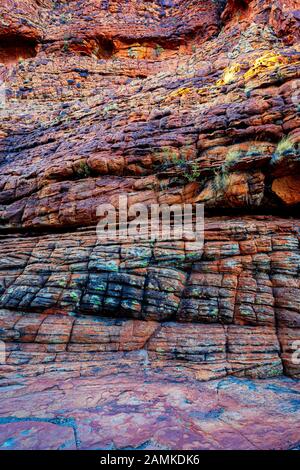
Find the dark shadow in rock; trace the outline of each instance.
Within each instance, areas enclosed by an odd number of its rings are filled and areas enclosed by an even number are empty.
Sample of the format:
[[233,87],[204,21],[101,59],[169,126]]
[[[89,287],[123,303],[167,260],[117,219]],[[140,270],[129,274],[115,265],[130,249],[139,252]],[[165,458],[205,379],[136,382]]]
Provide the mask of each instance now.
[[16,64],[20,60],[29,58],[37,56],[37,42],[31,39],[29,39],[19,36],[6,36],[4,37],[0,37],[0,62],[8,66]]

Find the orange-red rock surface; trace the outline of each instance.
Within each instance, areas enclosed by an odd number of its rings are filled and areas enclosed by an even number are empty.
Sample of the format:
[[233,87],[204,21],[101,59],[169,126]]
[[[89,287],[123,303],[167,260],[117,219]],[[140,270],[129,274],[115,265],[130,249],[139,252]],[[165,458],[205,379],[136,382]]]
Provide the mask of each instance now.
[[[235,398],[223,397],[231,410],[245,406],[238,387],[255,387],[260,398],[275,387],[283,387],[298,396],[300,367],[295,361],[295,343],[300,341],[300,165],[299,141],[300,51],[299,42],[300,0],[158,0],[149,2],[145,0],[1,0],[0,13],[0,338],[6,344],[6,363],[1,366],[2,383],[8,390],[0,424],[6,430],[0,448],[42,448],[41,436],[49,433],[49,448],[138,447],[148,441],[150,447],[174,448],[178,445],[206,448],[255,448],[258,433],[266,432],[254,427],[255,414],[241,418],[250,435],[233,434],[228,421],[223,430],[228,442],[202,426],[184,441],[185,426],[179,427],[177,437],[165,438],[166,427],[153,423],[153,432],[139,440],[117,442],[110,432],[102,440],[89,438],[80,446],[72,419],[69,426],[61,425],[59,410],[47,409],[48,392],[39,375],[59,389],[65,373],[71,377],[70,387],[77,387],[78,375],[90,377],[79,382],[89,395],[92,375],[102,371],[95,386],[104,387],[103,379],[111,370],[113,391],[118,377],[127,371],[126,388],[153,374],[150,402],[159,384],[181,378],[173,394],[184,394],[190,382],[196,404],[202,389],[209,402],[210,392],[222,382],[200,383],[212,379],[224,382]],[[189,251],[185,242],[102,243],[96,238],[97,208],[101,203],[116,203],[120,194],[127,194],[129,203],[205,203],[205,239],[203,250]],[[266,448],[296,448],[296,433],[288,434],[280,444],[281,428],[274,431],[284,397],[272,397],[274,407],[259,416],[267,424],[270,411],[274,438],[266,442]],[[45,411],[32,415],[33,409],[15,415],[14,410],[23,406],[22,390],[35,401],[45,397]],[[33,438],[23,445],[21,435],[33,417]],[[283,428],[289,428],[292,403],[284,410]],[[208,411],[214,419],[217,407],[212,404]],[[225,377],[231,375],[245,378],[242,386],[240,380]],[[78,409],[85,409],[89,404],[83,400]],[[274,378],[284,374],[296,380]],[[265,386],[255,379],[269,379]]]

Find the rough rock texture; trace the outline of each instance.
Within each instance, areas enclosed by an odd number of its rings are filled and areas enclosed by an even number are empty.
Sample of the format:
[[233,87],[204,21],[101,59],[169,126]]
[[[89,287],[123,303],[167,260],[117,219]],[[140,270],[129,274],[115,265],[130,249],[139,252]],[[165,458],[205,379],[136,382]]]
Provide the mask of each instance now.
[[[60,360],[60,352],[85,352],[122,351],[145,349],[152,359],[187,361],[197,365],[196,369],[213,369],[207,372],[208,379],[214,374],[236,373],[259,377],[281,374],[283,365],[287,374],[297,375],[299,371],[290,365],[293,350],[289,341],[296,340],[300,330],[299,277],[299,239],[300,221],[259,217],[238,218],[213,218],[206,224],[205,243],[202,253],[185,251],[184,242],[157,242],[150,246],[146,243],[131,245],[104,245],[98,241],[94,230],[63,234],[31,237],[6,236],[2,243],[0,267],[3,278],[0,317],[1,337],[6,341],[20,343],[11,348],[22,356],[27,343],[35,343],[31,350],[43,353],[53,351],[53,360]],[[16,360],[15,351],[8,359]]]
[[300,390],[299,383],[287,378],[258,381],[231,377],[202,383],[186,376],[187,368],[154,369],[146,366],[141,354],[117,360],[115,355],[100,363],[96,362],[87,367],[78,364],[68,365],[44,365],[43,376],[40,368],[39,377],[15,378],[14,385],[6,387],[7,379],[2,379],[0,430],[0,450],[27,449],[107,449],[136,449],[145,450],[149,449],[224,450],[236,449],[246,450],[299,449],[300,417],[299,398]]
[[[1,422],[5,431],[1,447],[43,448],[41,435],[49,435],[50,448],[150,446],[201,448],[256,448],[258,435],[266,432],[253,424],[254,415],[240,414],[247,433],[234,432],[226,420],[222,432],[216,405],[200,413],[210,413],[217,427],[198,428],[197,401],[210,402],[211,393],[222,384],[228,384],[228,410],[245,406],[242,390],[255,386],[258,402],[280,384],[295,395],[297,386],[285,378],[259,385],[254,379],[283,375],[299,379],[300,365],[294,361],[296,341],[300,341],[300,163],[299,142],[300,50],[299,46],[300,0],[155,0],[89,0],[83,1],[1,0],[0,11],[0,337],[6,344],[6,364],[0,367],[8,395]],[[70,388],[80,386],[88,397],[92,387],[105,387],[106,374],[112,373],[110,395],[124,369],[126,373],[125,389],[153,374],[148,400],[155,400],[155,389],[167,386],[167,377],[182,376],[193,388],[191,400],[197,408],[175,436],[166,438],[165,429],[175,426],[171,414],[160,428],[154,418],[155,436],[147,431],[142,439],[123,442],[128,422],[119,440],[109,432],[100,443],[99,438],[78,437],[72,412],[59,421],[59,411],[47,406],[40,416],[27,409],[21,417],[12,411],[26,406],[21,397],[25,386],[32,406],[47,395],[48,377],[51,373],[51,387],[59,388],[70,370]],[[129,203],[205,203],[205,242],[202,250],[189,250],[186,242],[101,243],[96,237],[97,207],[102,203],[116,203],[120,194],[127,194]],[[273,405],[259,416],[273,431],[266,448],[291,448],[297,440],[290,428],[290,403],[284,410],[280,428],[275,421],[285,397],[279,393],[271,399]],[[242,383],[234,379],[198,385],[196,380],[222,379],[228,375],[248,378]],[[103,413],[98,426],[104,427],[112,406],[121,407],[117,399]],[[76,376],[97,374],[99,366],[102,371],[95,384]],[[176,384],[174,394],[189,392],[189,385]],[[88,402],[78,404],[79,419],[84,419]],[[183,441],[185,424],[196,430]],[[132,401],[139,400],[145,389],[140,387]]]

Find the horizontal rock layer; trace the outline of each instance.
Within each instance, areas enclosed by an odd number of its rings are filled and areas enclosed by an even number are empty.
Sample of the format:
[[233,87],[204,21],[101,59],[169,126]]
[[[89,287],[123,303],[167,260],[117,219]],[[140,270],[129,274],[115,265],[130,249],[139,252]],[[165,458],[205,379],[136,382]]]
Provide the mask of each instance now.
[[49,362],[60,363],[93,361],[101,363],[105,357],[104,352],[113,352],[141,350],[144,354],[145,363],[152,367],[162,366],[169,362],[184,366],[186,360],[197,379],[207,379],[231,374],[256,378],[260,377],[280,375],[282,371],[282,364],[279,356],[280,346],[274,328],[212,325],[193,325],[185,323],[163,323],[121,320],[103,320],[96,317],[82,317],[72,318],[53,315],[45,315],[21,314],[17,316],[4,311],[1,315],[0,325],[2,329],[1,339],[7,342],[7,365],[19,365],[22,371],[24,365]]

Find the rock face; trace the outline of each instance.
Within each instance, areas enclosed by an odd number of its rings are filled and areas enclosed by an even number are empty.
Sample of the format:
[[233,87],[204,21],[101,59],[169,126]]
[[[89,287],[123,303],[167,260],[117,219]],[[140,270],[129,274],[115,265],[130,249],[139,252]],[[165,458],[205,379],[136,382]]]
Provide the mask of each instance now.
[[42,353],[53,352],[53,361],[69,352],[90,352],[146,350],[152,360],[191,362],[200,377],[209,378],[230,373],[259,377],[281,374],[283,366],[287,374],[299,374],[291,365],[292,341],[296,340],[300,328],[299,317],[299,237],[300,221],[260,217],[211,218],[207,221],[203,252],[186,252],[184,242],[157,242],[150,246],[146,243],[131,245],[100,244],[94,231],[79,231],[73,233],[29,236],[7,235],[1,244],[2,306],[3,337],[12,351],[8,361],[13,363],[28,350],[26,343],[33,343],[32,350]]
[[[55,371],[69,370],[71,374],[93,375],[100,363],[104,369],[120,361],[128,372],[139,367],[177,377],[177,370],[186,381],[218,379],[231,375],[253,379],[280,376],[300,377],[300,366],[295,358],[300,339],[300,156],[299,103],[300,89],[300,0],[174,0],[170,1],[120,0],[53,1],[49,0],[1,0],[0,15],[0,338],[6,344],[6,364],[1,367],[4,385],[16,384],[22,376],[30,388],[34,376]],[[100,204],[115,204],[120,194],[128,195],[128,204],[205,204],[205,237],[203,250],[189,250],[187,241],[100,242],[96,235],[97,209]],[[29,446],[39,447],[40,432],[55,436],[49,446],[75,448],[72,424],[60,430],[61,438],[56,440],[59,422],[37,420],[34,426],[35,445],[28,438]],[[23,420],[10,422],[20,434],[25,430]],[[177,446],[159,437],[162,446]],[[91,449],[95,444],[92,439],[85,445]],[[279,445],[275,438],[270,447]],[[3,445],[11,438],[8,432]]]

